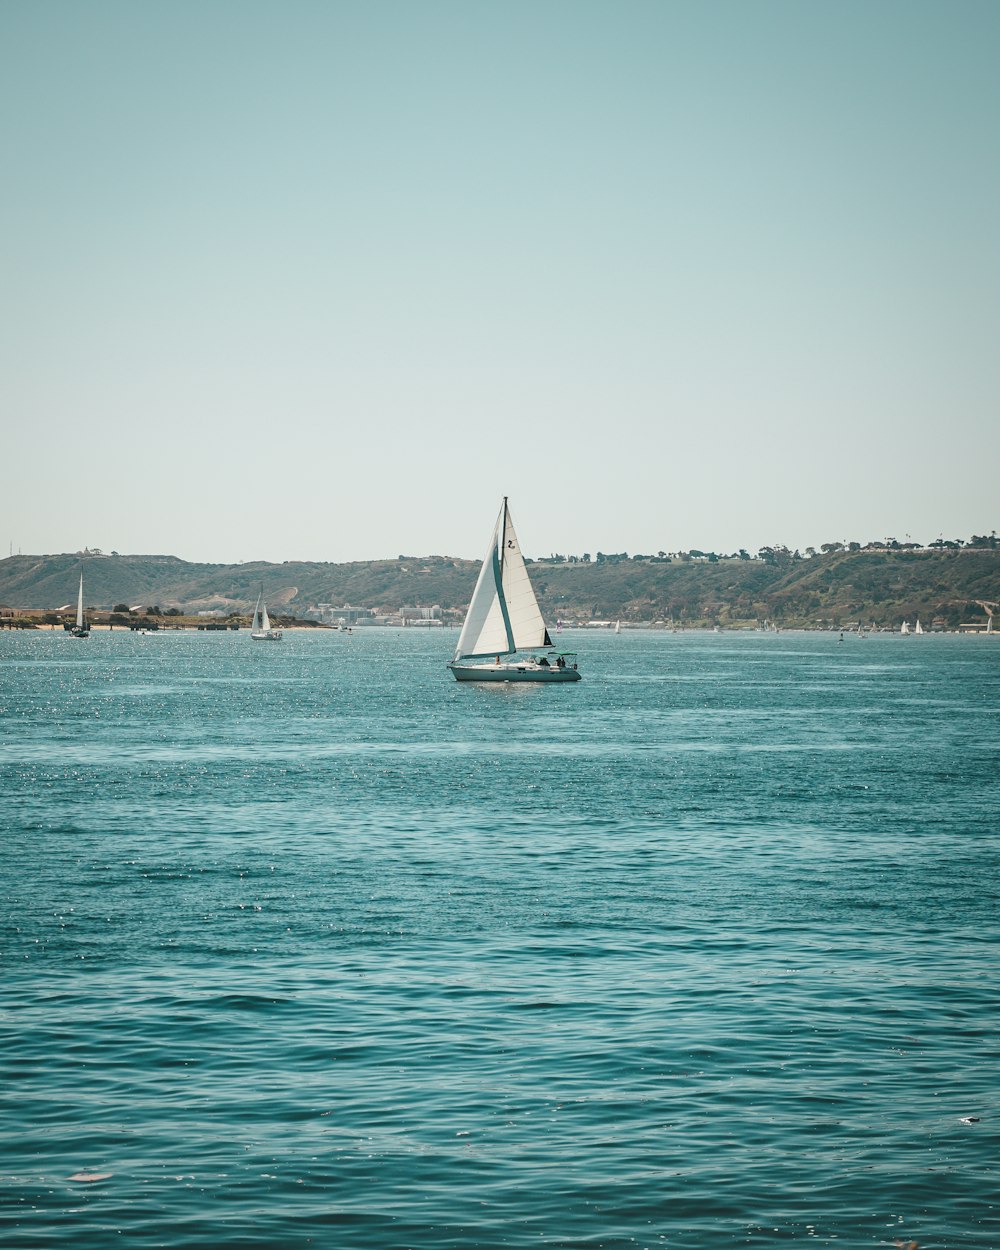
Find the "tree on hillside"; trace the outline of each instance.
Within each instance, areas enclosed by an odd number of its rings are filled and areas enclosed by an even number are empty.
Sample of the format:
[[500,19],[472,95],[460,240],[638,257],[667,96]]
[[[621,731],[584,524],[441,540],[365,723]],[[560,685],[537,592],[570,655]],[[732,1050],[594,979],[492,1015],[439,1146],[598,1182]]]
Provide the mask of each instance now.
[[786,546],[766,546],[761,548],[758,553],[758,558],[765,564],[778,567],[790,564],[793,556]]

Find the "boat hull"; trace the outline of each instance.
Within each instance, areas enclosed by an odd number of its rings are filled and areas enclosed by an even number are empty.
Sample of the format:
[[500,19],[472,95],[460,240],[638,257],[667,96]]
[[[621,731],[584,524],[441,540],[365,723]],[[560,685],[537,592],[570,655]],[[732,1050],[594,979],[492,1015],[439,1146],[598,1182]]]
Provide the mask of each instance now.
[[251,633],[251,639],[255,641],[278,641],[282,639],[282,631],[269,630],[256,632]]
[[452,662],[448,665],[457,681],[492,682],[572,682],[581,680],[581,674],[574,668],[545,667],[531,663],[473,664]]

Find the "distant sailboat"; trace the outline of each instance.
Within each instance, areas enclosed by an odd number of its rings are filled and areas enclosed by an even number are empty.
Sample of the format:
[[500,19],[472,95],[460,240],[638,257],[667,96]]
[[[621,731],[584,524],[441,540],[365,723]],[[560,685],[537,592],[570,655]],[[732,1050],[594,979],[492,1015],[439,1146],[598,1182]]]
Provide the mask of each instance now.
[[576,681],[580,679],[573,653],[532,654],[552,649],[552,644],[538,605],[512,523],[505,496],[478,579],[453,659],[448,666],[458,681],[529,682]]
[[616,623],[614,627],[614,634],[620,634],[621,630],[621,624],[620,620],[616,620]]
[[919,618],[917,618],[914,632],[919,635],[925,633],[921,625]]
[[265,640],[274,641],[282,639],[282,631],[272,629],[263,595],[263,590],[262,585],[251,626],[251,639],[257,641]]
[[71,636],[77,638],[89,638],[90,632],[90,625],[85,616],[84,604],[83,575],[81,571],[80,579],[76,620],[76,625],[70,630]]
[[908,622],[904,621],[901,626],[900,634],[907,635],[911,634],[910,627]]

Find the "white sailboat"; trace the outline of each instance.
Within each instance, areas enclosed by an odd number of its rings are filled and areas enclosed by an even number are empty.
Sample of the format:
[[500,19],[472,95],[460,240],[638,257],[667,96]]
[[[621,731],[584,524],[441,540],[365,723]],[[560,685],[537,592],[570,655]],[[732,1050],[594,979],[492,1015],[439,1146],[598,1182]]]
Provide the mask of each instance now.
[[919,618],[917,618],[914,632],[919,635],[925,633],[921,625]]
[[614,632],[616,635],[621,633],[621,624],[620,620],[616,620],[614,628]]
[[85,616],[84,607],[83,574],[81,570],[77,607],[76,624],[70,631],[72,637],[79,638],[89,638],[90,632],[90,625]]
[[910,627],[908,622],[904,620],[901,626],[900,634],[906,635],[910,634]]
[[507,496],[503,502],[478,579],[453,659],[448,666],[458,681],[545,682],[578,681],[581,676],[577,669],[575,654],[555,651],[539,609],[509,513]]
[[274,641],[282,639],[282,631],[273,629],[272,630],[263,594],[262,586],[257,602],[251,627],[251,639],[257,641],[265,640]]

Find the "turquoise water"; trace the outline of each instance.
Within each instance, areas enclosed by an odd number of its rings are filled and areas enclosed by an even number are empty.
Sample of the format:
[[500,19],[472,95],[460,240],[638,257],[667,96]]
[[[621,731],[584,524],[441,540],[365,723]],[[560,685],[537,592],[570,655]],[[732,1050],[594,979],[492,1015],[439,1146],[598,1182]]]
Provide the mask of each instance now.
[[580,652],[585,681],[564,687],[458,685],[446,671],[451,631],[288,634],[281,645],[252,644],[247,634],[0,635],[0,825],[3,835],[0,1031],[0,1243],[5,1247],[143,1247],[576,1248],[879,1245],[913,1237],[924,1250],[999,1246],[998,820],[1000,644],[984,638],[808,635],[563,634]]

